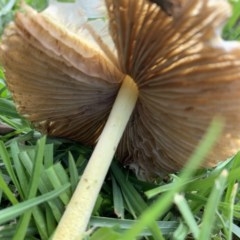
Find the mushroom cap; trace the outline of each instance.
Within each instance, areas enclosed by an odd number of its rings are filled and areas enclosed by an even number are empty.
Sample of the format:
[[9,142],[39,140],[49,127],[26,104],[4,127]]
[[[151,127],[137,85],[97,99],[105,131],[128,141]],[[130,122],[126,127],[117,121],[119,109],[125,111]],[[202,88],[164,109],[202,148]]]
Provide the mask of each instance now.
[[[56,136],[74,139],[89,145],[93,145],[96,141],[105,123],[124,75],[118,69],[108,58],[106,54],[94,45],[94,40],[89,44],[84,38],[86,34],[81,27],[86,21],[85,17],[81,11],[77,11],[73,14],[72,18],[66,19],[67,28],[58,21],[57,16],[63,16],[63,7],[66,11],[66,18],[73,9],[73,5],[55,3],[40,14],[25,4],[23,7],[24,11],[16,14],[15,21],[8,26],[2,38],[1,50],[0,57],[6,72],[7,85],[11,91],[19,112],[32,122],[39,130],[52,136]],[[68,22],[79,16],[80,21],[69,26]],[[83,34],[82,39],[77,35]],[[75,34],[77,28],[79,33]]]
[[[133,78],[139,89],[139,99],[117,150],[117,156],[124,164],[128,164],[137,170],[139,176],[149,179],[167,172],[174,172],[182,168],[202,137],[214,116],[221,116],[225,121],[225,128],[215,147],[208,157],[205,166],[212,166],[232,155],[239,149],[240,119],[239,109],[240,103],[240,44],[236,42],[227,42],[221,39],[222,27],[232,12],[226,0],[181,0],[176,11],[172,10],[170,15],[156,4],[146,0],[106,0],[105,5],[108,12],[108,20],[103,19],[110,29],[99,30],[99,19],[92,22],[83,21],[84,15],[74,26],[57,22],[52,10],[49,8],[40,14],[25,5],[23,12],[17,14],[14,22],[6,28],[1,46],[0,59],[6,71],[7,83],[20,112],[30,120],[37,128],[50,135],[68,138],[90,145],[95,144],[106,121],[123,78],[127,74]],[[74,14],[83,14],[79,11],[73,14],[73,18],[78,19]]]

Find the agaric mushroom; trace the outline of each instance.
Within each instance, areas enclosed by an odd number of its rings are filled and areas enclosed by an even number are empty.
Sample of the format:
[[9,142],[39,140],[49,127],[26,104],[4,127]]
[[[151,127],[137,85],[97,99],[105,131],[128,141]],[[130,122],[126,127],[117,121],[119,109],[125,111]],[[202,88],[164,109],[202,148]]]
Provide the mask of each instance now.
[[157,5],[147,0],[106,0],[105,4],[98,2],[107,8],[109,19],[105,23],[109,26],[111,38],[106,30],[104,35],[96,26],[102,26],[100,21],[87,22],[81,9],[81,0],[75,4],[65,4],[55,3],[40,14],[25,5],[23,12],[17,13],[15,21],[6,28],[1,46],[1,61],[6,71],[7,82],[20,112],[44,132],[51,135],[69,138],[91,145],[97,144],[88,165],[56,231],[54,239],[76,239],[84,232],[97,196],[115,151],[122,162],[137,169],[139,175],[146,178],[156,177],[163,173],[176,171],[181,169],[204,133],[212,118],[217,115],[222,116],[226,122],[224,132],[206,161],[205,166],[214,166],[216,162],[234,154],[240,145],[239,139],[240,73],[240,45],[236,42],[225,42],[220,36],[223,25],[231,12],[228,3],[224,0],[189,0],[179,1],[178,10],[172,9],[168,14]]

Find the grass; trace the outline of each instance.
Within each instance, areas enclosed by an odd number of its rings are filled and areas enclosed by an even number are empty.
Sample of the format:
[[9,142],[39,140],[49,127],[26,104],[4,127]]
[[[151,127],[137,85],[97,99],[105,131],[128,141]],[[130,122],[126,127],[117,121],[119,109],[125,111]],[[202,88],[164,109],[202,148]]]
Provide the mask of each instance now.
[[[205,156],[221,131],[221,121],[215,120],[210,127],[204,138],[190,159],[188,165],[179,173],[170,175],[166,178],[153,183],[142,182],[126,169],[122,168],[115,159],[112,165],[98,198],[89,226],[89,230],[85,238],[91,240],[132,240],[137,238],[157,240],[166,239],[196,239],[200,240],[215,239],[240,239],[240,189],[238,183],[240,179],[240,153],[236,153],[234,157],[219,164],[215,169],[197,170],[197,166],[203,161]],[[11,239],[50,239],[73,192],[80,176],[86,165],[92,149],[86,147],[68,140],[47,137],[34,130],[29,123],[18,114],[5,84],[3,70],[0,68],[0,120],[13,127],[14,131],[0,137],[0,239],[6,240]],[[240,1],[232,1],[234,11],[224,30],[223,36],[227,39],[240,40],[240,26],[238,22],[240,15]],[[0,0],[0,32],[12,17],[17,8],[17,1]],[[28,0],[28,3],[41,10],[47,3],[43,0]]]

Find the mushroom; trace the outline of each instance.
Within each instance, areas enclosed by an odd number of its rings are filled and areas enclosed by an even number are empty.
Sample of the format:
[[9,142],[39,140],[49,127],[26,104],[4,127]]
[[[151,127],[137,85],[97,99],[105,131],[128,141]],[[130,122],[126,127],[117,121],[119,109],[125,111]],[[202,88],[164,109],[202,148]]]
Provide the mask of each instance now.
[[[181,169],[203,135],[213,117],[220,116],[225,120],[225,127],[222,135],[207,158],[204,167],[212,166],[235,153],[240,145],[239,137],[240,73],[240,44],[236,42],[226,42],[221,37],[222,28],[231,11],[226,0],[182,0],[176,9],[172,9],[170,14],[162,9],[159,5],[147,0],[116,0],[96,1],[99,5],[91,7],[98,11],[93,21],[87,21],[87,16],[83,1],[79,0],[75,4],[54,2],[40,14],[25,5],[23,11],[16,14],[15,21],[6,28],[1,45],[0,59],[5,69],[7,82],[20,113],[30,120],[38,129],[49,135],[69,138],[90,145],[96,146],[77,188],[60,222],[53,239],[76,239],[84,233],[99,191],[115,152],[122,163],[136,170],[139,177],[150,179]],[[107,10],[108,18],[104,18]],[[86,5],[95,1],[88,1]]]

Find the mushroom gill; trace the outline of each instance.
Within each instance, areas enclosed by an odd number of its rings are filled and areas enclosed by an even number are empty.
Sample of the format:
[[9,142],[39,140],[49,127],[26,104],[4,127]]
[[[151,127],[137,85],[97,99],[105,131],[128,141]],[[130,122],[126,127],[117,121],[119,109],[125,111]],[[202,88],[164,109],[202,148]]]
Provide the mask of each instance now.
[[224,133],[218,141],[216,146],[207,159],[204,166],[212,166],[232,155],[239,149],[240,127],[239,123],[240,89],[240,44],[236,42],[227,42],[221,39],[221,30],[227,18],[231,13],[228,3],[224,1],[182,1],[181,12],[178,8],[178,14],[169,17],[157,5],[141,1],[116,1],[106,0],[109,13],[111,34],[118,52],[119,60],[122,71],[132,77],[138,85],[139,91],[139,98],[133,114],[120,142],[117,154],[122,161],[131,165],[145,178],[156,176],[165,172],[173,172],[182,168],[203,135],[212,119],[217,116],[222,117],[225,121]]
[[238,42],[224,42],[220,37],[222,26],[231,13],[230,8],[226,1],[207,0],[203,1],[177,1],[177,3],[168,2],[172,13],[176,7],[178,11],[170,16],[157,5],[145,0],[122,0],[118,1],[106,0],[106,7],[108,11],[110,33],[117,51],[117,59],[103,51],[99,43],[95,43],[94,48],[76,31],[85,27],[89,27],[89,23],[81,23],[72,31],[52,17],[53,13],[51,8],[39,13],[24,5],[24,11],[17,13],[14,23],[10,24],[5,31],[1,45],[1,61],[6,71],[7,84],[12,92],[19,111],[31,121],[41,131],[50,135],[73,139],[88,145],[95,145],[108,116],[124,75],[127,74],[133,78],[139,89],[139,97],[136,107],[119,145],[117,152],[119,159],[126,164],[137,167],[142,174],[147,178],[168,172],[173,172],[182,168],[214,116],[222,116],[226,122],[225,131],[214,150],[206,162],[206,166],[213,166],[216,162],[232,155],[239,147],[239,116],[238,112],[239,100],[239,60],[240,52]]
[[[93,145],[96,141],[106,121],[123,77],[123,75],[100,49],[93,48],[87,41],[58,23],[52,16],[45,13],[39,13],[24,4],[24,11],[16,14],[15,21],[7,27],[2,38],[0,58],[6,72],[6,77],[8,86],[12,93],[20,113],[30,120],[35,126],[43,132],[49,135],[73,139],[83,143]],[[48,14],[49,9],[45,10]]]

